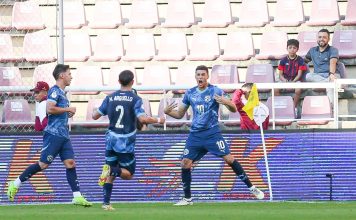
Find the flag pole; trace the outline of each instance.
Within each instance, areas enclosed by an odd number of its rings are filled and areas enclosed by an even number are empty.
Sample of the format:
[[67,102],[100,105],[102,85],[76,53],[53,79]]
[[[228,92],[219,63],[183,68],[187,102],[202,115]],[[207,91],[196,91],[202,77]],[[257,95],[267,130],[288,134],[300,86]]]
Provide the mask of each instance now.
[[263,129],[262,122],[259,126],[260,128],[262,143],[264,155],[265,164],[266,168],[268,184],[269,192],[270,201],[274,200],[273,199],[272,189],[270,176],[268,160],[267,155],[265,140]]

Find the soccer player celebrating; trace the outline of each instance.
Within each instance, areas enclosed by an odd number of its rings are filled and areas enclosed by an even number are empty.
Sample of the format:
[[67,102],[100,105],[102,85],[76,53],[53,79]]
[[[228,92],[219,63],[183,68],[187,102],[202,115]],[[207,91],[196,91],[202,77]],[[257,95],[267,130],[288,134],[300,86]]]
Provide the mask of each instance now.
[[134,80],[134,75],[130,70],[125,70],[119,74],[119,82],[121,86],[121,89],[107,96],[104,100],[99,108],[93,112],[92,118],[95,120],[99,119],[101,116],[108,115],[109,121],[109,127],[106,136],[106,165],[104,165],[102,173],[99,180],[99,185],[103,185],[103,190],[104,198],[102,208],[109,211],[114,209],[110,203],[111,196],[113,187],[113,183],[116,177],[119,177],[126,180],[132,179],[135,172],[135,168],[136,162],[134,152],[136,138],[137,124],[137,120],[142,124],[147,124],[158,123],[163,124],[166,120],[163,118],[158,118],[148,117],[144,112],[142,99],[133,92],[132,87]]
[[69,107],[69,102],[64,91],[65,87],[70,85],[72,78],[69,66],[68,65],[58,64],[53,71],[53,75],[57,83],[48,92],[47,102],[48,124],[44,131],[43,142],[43,146],[39,162],[31,165],[25,169],[21,175],[14,181],[9,182],[7,194],[10,201],[14,201],[14,198],[22,183],[26,181],[35,174],[47,168],[58,154],[60,157],[66,168],[66,173],[67,179],[73,193],[73,197],[72,204],[88,207],[93,205],[89,202],[81,195],[76,172],[76,165],[74,159],[74,153],[69,136],[68,119],[74,115],[76,111],[76,107]]
[[191,183],[192,179],[191,174],[191,168],[194,162],[199,160],[208,152],[223,158],[226,163],[230,165],[232,169],[241,180],[246,184],[250,191],[257,199],[264,199],[264,193],[252,185],[252,184],[239,162],[230,154],[230,150],[228,145],[222,136],[219,128],[218,121],[219,104],[225,105],[230,112],[236,112],[236,106],[229,99],[224,97],[224,92],[219,88],[208,83],[207,81],[209,77],[207,66],[199,66],[196,68],[195,77],[198,85],[188,90],[187,90],[182,101],[182,103],[177,110],[173,110],[177,107],[177,103],[172,103],[165,108],[164,113],[174,118],[179,119],[183,117],[190,106],[193,108],[193,119],[191,129],[183,153],[183,159],[181,163],[182,167],[181,175],[183,184],[184,198],[175,204],[179,206],[189,205],[193,204],[191,196]]

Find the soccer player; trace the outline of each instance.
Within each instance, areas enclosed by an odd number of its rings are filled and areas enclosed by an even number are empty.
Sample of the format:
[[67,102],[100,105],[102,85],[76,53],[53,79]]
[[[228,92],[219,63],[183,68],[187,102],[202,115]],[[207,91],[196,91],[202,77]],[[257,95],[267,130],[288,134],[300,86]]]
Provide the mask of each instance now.
[[207,66],[197,66],[195,74],[195,78],[197,82],[197,86],[187,90],[182,101],[182,103],[178,108],[178,110],[173,110],[177,107],[177,103],[172,103],[165,108],[165,114],[169,115],[174,118],[179,119],[183,117],[188,109],[191,105],[193,112],[193,119],[191,129],[183,153],[183,158],[181,163],[182,167],[181,174],[184,194],[184,198],[175,204],[179,206],[192,205],[193,203],[191,196],[191,183],[192,179],[191,174],[191,168],[193,163],[199,160],[208,152],[223,158],[226,163],[230,165],[232,169],[236,174],[247,186],[250,190],[251,193],[259,199],[264,199],[264,193],[252,185],[247,175],[238,161],[230,154],[230,150],[228,145],[222,136],[219,128],[218,121],[219,104],[225,105],[230,112],[236,112],[236,107],[229,99],[224,97],[224,92],[219,88],[208,83],[209,74]]
[[108,211],[114,210],[110,202],[113,187],[113,183],[116,177],[126,180],[132,179],[135,172],[136,161],[135,159],[134,150],[136,138],[137,124],[137,120],[143,124],[147,124],[158,123],[163,124],[166,120],[163,118],[158,118],[148,117],[144,112],[142,99],[133,92],[132,87],[134,80],[134,75],[130,70],[125,70],[119,74],[119,82],[121,86],[121,89],[107,96],[104,100],[99,108],[93,112],[92,118],[95,120],[99,119],[101,116],[108,115],[109,121],[109,127],[106,136],[106,150],[105,154],[106,158],[106,165],[104,165],[102,173],[99,180],[99,185],[103,185],[103,194],[104,196],[102,208]]
[[70,85],[72,78],[69,66],[68,65],[58,64],[53,71],[53,75],[56,81],[56,85],[51,88],[48,93],[47,102],[48,124],[44,131],[43,142],[43,146],[39,162],[31,165],[25,169],[21,175],[14,181],[10,181],[8,184],[8,189],[7,194],[10,201],[14,201],[14,198],[22,183],[26,181],[35,174],[47,168],[53,161],[56,156],[59,155],[66,168],[66,172],[67,180],[73,193],[73,197],[72,204],[88,207],[93,205],[89,202],[80,193],[79,183],[77,179],[76,166],[74,159],[74,153],[69,136],[68,123],[68,119],[74,115],[76,111],[76,107],[69,107],[69,102],[64,91],[65,87]]

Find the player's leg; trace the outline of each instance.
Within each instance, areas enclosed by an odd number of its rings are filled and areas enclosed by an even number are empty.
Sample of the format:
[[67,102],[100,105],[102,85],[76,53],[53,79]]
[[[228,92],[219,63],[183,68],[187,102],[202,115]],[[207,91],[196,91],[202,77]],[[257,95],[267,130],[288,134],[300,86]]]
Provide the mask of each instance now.
[[200,160],[207,152],[201,144],[202,140],[195,136],[190,134],[186,142],[186,144],[185,148],[183,152],[183,158],[181,162],[181,176],[184,194],[184,198],[183,198],[178,202],[174,205],[181,206],[187,205],[191,205],[193,204],[191,196],[191,184],[192,180],[191,169],[194,162],[195,161]]
[[59,154],[62,161],[66,168],[66,175],[68,183],[70,186],[73,194],[73,198],[72,203],[76,205],[80,205],[86,207],[92,206],[92,203],[88,202],[82,195],[80,191],[80,188],[76,170],[76,164],[74,158],[74,153],[70,140],[66,140],[63,145]]
[[108,173],[107,171],[107,176],[103,177],[104,179],[105,177],[105,182],[103,186],[103,203],[102,208],[105,210],[109,211],[114,210],[110,203],[113,187],[113,183],[116,178],[116,177],[120,177],[122,173],[122,170],[118,163],[118,157],[116,152],[112,150],[106,150],[105,157],[106,155],[106,165],[109,166]]
[[41,155],[39,161],[27,167],[14,181],[10,181],[8,184],[8,189],[7,194],[8,198],[10,201],[14,201],[14,198],[23,182],[27,181],[29,179],[34,175],[39,172],[47,168],[51,164],[53,160],[58,154],[60,147],[61,142],[59,140],[55,140],[55,136],[45,133],[44,137],[43,138],[43,146],[44,146],[41,151]]
[[250,190],[250,192],[254,195],[259,199],[263,199],[265,197],[264,196],[263,192],[256,188],[251,182],[248,176],[241,165],[230,153],[230,148],[229,146],[222,136],[221,133],[216,133],[213,137],[206,140],[206,145],[209,152],[219,157],[222,157],[226,163],[230,166],[235,173],[246,185]]

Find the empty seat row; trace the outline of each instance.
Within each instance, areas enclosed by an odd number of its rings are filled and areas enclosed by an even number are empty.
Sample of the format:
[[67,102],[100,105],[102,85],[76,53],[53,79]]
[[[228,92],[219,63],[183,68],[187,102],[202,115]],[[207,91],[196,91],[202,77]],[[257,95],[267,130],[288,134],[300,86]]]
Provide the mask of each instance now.
[[[142,91],[139,93],[160,93],[164,92],[159,88],[172,85],[183,86],[190,86],[192,87],[196,85],[195,72],[196,65],[188,65],[180,66],[175,73],[177,77],[172,81],[170,69],[164,65],[149,65],[144,68],[140,85],[155,88],[153,91]],[[103,72],[99,66],[80,66],[73,73],[73,80],[71,85],[77,87],[87,87],[85,86],[101,87],[104,85]],[[241,83],[239,76],[237,65],[213,65],[210,75],[210,83],[215,84],[234,84]],[[245,82],[248,83],[271,83],[275,82],[275,76],[273,66],[270,64],[252,64],[247,67]],[[18,67],[0,67],[0,86],[22,86],[23,84],[21,74]],[[55,81],[52,75],[52,73],[56,63],[51,63],[49,64],[43,64],[36,67],[33,74],[33,84],[39,81],[45,81],[51,86],[55,84]],[[118,66],[113,66],[108,72],[108,86],[114,87],[118,86],[118,75],[124,70],[131,70],[136,76],[136,69],[132,66],[128,66],[120,65]],[[98,90],[91,92],[73,92],[73,94],[98,94]],[[174,90],[173,93],[184,93],[184,90]],[[341,77],[346,77],[346,73],[340,73]],[[345,66],[341,63],[338,63],[343,67]],[[231,92],[229,89],[225,91]],[[138,85],[135,80],[135,85]]]
[[[194,24],[197,24],[192,0],[168,0],[167,14],[164,22],[160,22],[157,5],[155,0],[133,0],[131,7],[131,14],[128,22],[124,25],[128,28],[152,28],[159,24],[163,27],[174,28],[189,27]],[[116,28],[124,23],[122,16],[120,2],[117,0],[103,0],[96,1],[93,15],[89,22],[86,18],[84,6],[81,1],[64,1],[64,28],[71,29],[81,28],[89,23],[89,27],[94,28]],[[12,26],[18,30],[29,30],[33,29],[37,30],[45,28],[44,22],[39,5],[33,0],[21,2],[15,2],[13,6],[12,21]],[[225,27],[234,23],[236,19],[232,18],[231,8],[229,0],[205,0],[204,10],[202,20],[199,24],[200,27]],[[271,21],[270,19],[266,0],[243,0],[237,24],[240,27],[256,27],[263,26]],[[301,0],[277,0],[276,6],[277,10],[274,19],[271,23],[274,26],[297,26],[305,22],[305,18]],[[306,24],[312,26],[334,25],[340,21],[340,17],[337,0],[313,0],[310,19]],[[356,8],[356,4],[354,0],[349,0],[347,7],[346,18],[340,23],[344,25],[356,25],[356,18],[353,12]],[[0,25],[2,29],[10,29],[11,25]]]
[[[303,101],[302,108],[301,121],[297,121],[299,125],[307,125],[316,124],[320,125],[327,124],[330,118],[332,117],[330,103],[327,96],[306,96]],[[8,123],[25,123],[32,124],[32,118],[29,103],[24,99],[15,99],[13,100],[5,100],[2,113],[0,116],[1,122]],[[277,96],[274,100],[274,106],[276,125],[281,125],[286,126],[291,124],[295,119],[294,107],[292,97],[288,96]],[[92,99],[88,101],[85,119],[86,122],[93,122],[92,117],[91,118],[93,111],[101,105],[102,101],[101,99]],[[189,125],[190,116],[187,112],[182,119],[175,119],[167,115],[167,127],[180,127],[184,125]],[[158,116],[164,116],[164,110],[165,106],[173,102],[181,103],[182,98],[168,98],[160,100],[158,111]],[[224,121],[225,126],[235,126],[239,124],[240,117],[239,113],[232,113],[230,112],[227,119],[231,121]],[[146,113],[150,116],[152,116],[149,100],[143,98],[143,106]],[[267,105],[270,111],[270,118],[273,118],[272,113],[272,100],[270,96],[267,101]],[[97,121],[105,125],[109,122],[107,117],[103,117]],[[76,122],[75,117],[74,120]]]
[[[249,32],[232,32],[227,35],[223,52],[221,52],[218,34],[211,32],[199,32],[193,35],[190,49],[188,46],[186,34],[180,32],[176,33],[165,33],[161,35],[157,53],[153,34],[149,33],[140,33],[129,35],[127,46],[124,48],[122,36],[118,33],[105,33],[98,35],[95,39],[95,46],[92,53],[91,41],[89,35],[81,32],[68,34],[64,37],[64,61],[84,62],[90,59],[97,62],[111,62],[120,60],[127,61],[149,61],[153,59],[159,61],[181,61],[185,59],[192,61],[198,60],[206,61],[220,59],[226,61],[232,61],[247,60],[253,57],[260,60],[269,59],[280,59],[287,53],[286,44],[288,37],[285,32],[277,31],[273,31],[262,34],[260,53],[256,55],[252,37]],[[30,62],[51,62],[56,60],[51,47],[51,40],[48,34],[44,31],[33,32],[25,35],[23,46],[23,57],[17,57],[13,49],[11,37],[9,34],[0,34],[0,62],[16,62],[24,59]],[[332,41],[333,46],[339,49],[339,54],[341,58],[356,58],[356,30],[345,30],[343,31],[335,31]],[[297,38],[300,42],[300,48],[298,52],[299,56],[304,56],[311,47],[316,46],[317,38],[317,31],[307,31],[305,32],[300,32]]]

